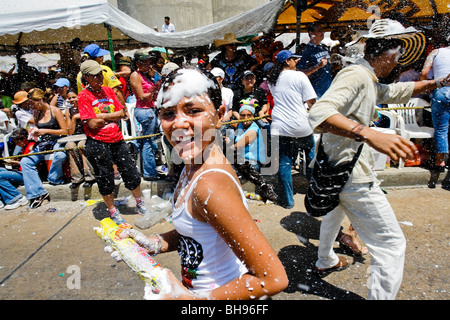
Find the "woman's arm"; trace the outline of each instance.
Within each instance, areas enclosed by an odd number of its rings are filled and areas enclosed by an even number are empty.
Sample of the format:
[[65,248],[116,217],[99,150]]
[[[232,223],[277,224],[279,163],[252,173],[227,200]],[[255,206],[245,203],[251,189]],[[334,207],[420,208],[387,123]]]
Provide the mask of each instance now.
[[150,254],[154,255],[162,253],[165,253],[177,250],[178,239],[179,235],[177,231],[174,229],[168,232],[157,235],[153,235],[147,236],[141,232],[135,229],[126,229],[120,234],[121,238],[131,237]]
[[325,58],[322,58],[320,62],[316,65],[309,68],[300,70],[308,76],[316,72],[320,69],[326,66],[328,62],[329,61]]
[[130,75],[131,73],[131,68],[127,66],[121,66],[120,69],[120,71],[116,71],[115,74],[118,77],[126,77]]
[[[269,103],[265,103],[267,104],[264,104],[258,114],[259,117],[266,116],[264,115],[269,115],[269,111],[270,107]],[[267,122],[267,119],[261,119],[266,122]]]
[[76,127],[76,123],[77,119],[80,119],[80,114],[78,113],[71,116],[70,112],[70,108],[66,109],[65,115],[67,126],[68,134],[71,135],[75,132]]
[[310,110],[312,106],[313,106],[316,101],[316,99],[310,99],[306,101],[307,106],[308,110]]
[[257,299],[274,295],[285,289],[288,284],[288,279],[283,266],[276,253],[255,223],[243,203],[240,191],[232,180],[222,174],[208,173],[195,186],[192,198],[192,204],[194,215],[201,215],[218,233],[230,247],[239,259],[244,262],[249,272],[241,277],[235,279],[227,284],[213,290],[209,294],[208,299]]
[[115,122],[119,121],[127,116],[127,110],[128,109],[124,108],[120,110],[112,113],[100,113],[96,115],[96,118],[87,119],[86,121],[88,125],[91,129],[98,129],[109,124],[111,122]]
[[438,51],[439,50],[435,49],[428,55],[421,71],[420,78],[420,80],[427,80],[428,78],[429,71],[431,70],[435,56],[437,55]]
[[153,92],[145,93],[144,92],[142,86],[142,80],[138,73],[137,72],[133,72],[130,77],[130,85],[132,89],[136,96],[136,98],[142,101],[148,99],[152,96]]
[[51,100],[49,104],[51,106],[55,106],[56,108],[57,104],[57,100],[59,96],[59,94],[55,94]]
[[254,130],[247,130],[247,131],[234,145],[234,147],[236,150],[244,147],[250,144],[257,139],[258,135],[258,133]]

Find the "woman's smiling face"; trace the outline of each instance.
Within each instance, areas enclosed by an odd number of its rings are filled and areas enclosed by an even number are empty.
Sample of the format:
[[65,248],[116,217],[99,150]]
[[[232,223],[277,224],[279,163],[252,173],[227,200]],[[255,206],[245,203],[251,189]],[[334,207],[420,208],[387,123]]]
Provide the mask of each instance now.
[[163,84],[158,96],[156,105],[159,110],[159,115],[163,131],[179,156],[186,164],[191,163],[198,163],[204,160],[203,155],[205,148],[214,141],[217,129],[221,127],[221,115],[223,115],[223,107],[215,106],[213,100],[209,95],[210,90],[216,89],[220,93],[220,89],[217,83],[210,79],[204,74],[194,69],[180,69],[172,74],[172,79]]
[[202,96],[197,96],[192,98],[184,97],[175,105],[163,108],[160,112],[160,119],[162,128],[167,138],[170,142],[181,159],[186,163],[194,161],[198,156],[202,155],[205,148],[214,141],[217,125],[219,118],[217,111],[206,93]]

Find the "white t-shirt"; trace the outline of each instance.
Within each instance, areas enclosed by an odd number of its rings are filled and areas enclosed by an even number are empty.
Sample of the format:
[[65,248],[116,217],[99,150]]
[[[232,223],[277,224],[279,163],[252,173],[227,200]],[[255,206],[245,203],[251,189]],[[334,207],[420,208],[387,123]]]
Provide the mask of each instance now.
[[161,30],[162,33],[166,33],[175,32],[175,28],[173,24],[172,23],[168,23],[170,24],[168,25],[164,23],[162,26]]
[[24,128],[27,130],[28,130],[34,127],[34,125],[29,123],[29,120],[33,118],[33,114],[29,111],[24,110],[19,107],[18,111],[16,111],[15,115],[18,127]]
[[0,110],[0,135],[2,136],[6,134],[12,130],[9,125],[10,125],[10,122],[9,118],[6,113]]
[[272,119],[271,130],[272,134],[277,135],[295,137],[304,137],[312,134],[313,132],[308,120],[308,114],[305,102],[311,99],[315,99],[317,96],[308,78],[303,72],[291,70],[286,70],[281,72],[279,77],[275,86],[269,84],[269,88],[274,100],[274,105],[272,113]]
[[232,106],[234,93],[230,88],[222,87],[221,91],[222,95],[222,99],[226,109],[225,112],[226,113],[231,110],[232,110]]
[[435,80],[439,79],[444,78],[450,73],[450,47],[445,47],[447,48],[442,48],[438,49],[438,52],[433,61],[433,66],[434,78]]

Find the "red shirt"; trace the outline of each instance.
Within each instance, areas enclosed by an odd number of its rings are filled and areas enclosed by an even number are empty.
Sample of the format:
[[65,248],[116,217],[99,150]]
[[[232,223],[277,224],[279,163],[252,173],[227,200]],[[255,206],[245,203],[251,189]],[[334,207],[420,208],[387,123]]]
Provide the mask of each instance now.
[[129,95],[129,91],[128,84],[126,79],[122,77],[119,77],[119,80],[122,84],[122,93],[125,100],[126,100]]
[[[23,155],[28,154],[32,151],[36,144],[36,142],[34,141],[28,141],[27,145],[21,150],[20,154]],[[22,171],[22,167],[21,169],[20,165],[12,165],[13,169],[19,169],[17,170]],[[21,159],[20,157],[19,159],[15,159],[20,161]]]
[[123,139],[123,137],[118,122],[112,122],[98,129],[91,129],[84,120],[94,119],[97,118],[96,114],[101,113],[112,113],[123,109],[122,105],[118,100],[113,90],[108,87],[102,86],[102,90],[98,92],[92,92],[87,89],[83,89],[78,96],[78,103],[80,118],[84,124],[85,135],[94,139],[108,143],[113,143],[118,142]]

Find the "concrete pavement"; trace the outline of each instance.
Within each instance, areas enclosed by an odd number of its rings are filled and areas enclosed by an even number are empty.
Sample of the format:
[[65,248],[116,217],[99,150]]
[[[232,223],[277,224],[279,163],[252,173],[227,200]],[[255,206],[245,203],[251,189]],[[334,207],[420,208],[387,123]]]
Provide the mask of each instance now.
[[[123,263],[116,263],[103,249],[105,244],[94,234],[93,227],[99,226],[99,220],[107,215],[106,207],[102,201],[88,205],[79,189],[81,198],[72,202],[69,186],[46,186],[53,199],[34,210],[24,207],[8,211],[0,210],[0,300],[74,300],[141,300],[144,294],[144,283]],[[450,289],[448,282],[449,263],[448,259],[449,193],[441,188],[429,189],[425,186],[429,176],[429,171],[419,168],[391,169],[379,172],[379,178],[383,180],[383,186],[388,189],[388,196],[407,239],[407,250],[404,280],[397,299],[405,300],[448,300]],[[295,196],[296,205],[291,209],[284,209],[278,206],[250,200],[249,209],[250,213],[279,256],[288,274],[290,284],[286,290],[275,296],[272,300],[363,300],[367,294],[368,269],[370,265],[370,256],[356,257],[346,254],[351,263],[350,268],[322,279],[315,278],[311,273],[317,255],[318,235],[321,220],[307,215],[303,205],[303,192],[307,182],[294,170],[295,188],[298,192]],[[155,260],[178,276],[180,268],[178,253],[172,252],[156,256]],[[141,189],[151,189],[160,194],[171,185],[164,181],[144,182]],[[164,232],[172,229],[171,221],[164,221],[142,232],[148,234]],[[134,201],[130,201],[129,207],[125,206],[120,209],[126,221],[134,226]],[[129,196],[129,192],[118,182],[118,197]],[[101,199],[95,185],[90,192],[91,199]],[[179,305],[175,304],[173,312],[180,315]],[[244,183],[244,190],[251,191],[251,184]],[[345,254],[336,246],[338,254]],[[344,221],[344,227],[348,227],[349,221]]]

